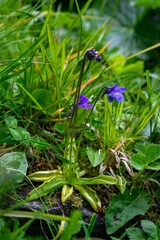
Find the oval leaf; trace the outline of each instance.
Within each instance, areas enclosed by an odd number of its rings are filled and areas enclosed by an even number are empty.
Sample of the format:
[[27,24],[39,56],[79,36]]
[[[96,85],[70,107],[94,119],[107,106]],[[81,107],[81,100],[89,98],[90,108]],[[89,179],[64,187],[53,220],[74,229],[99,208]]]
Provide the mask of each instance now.
[[0,158],[0,178],[1,178],[0,182],[0,186],[1,186],[5,184],[16,184],[22,181],[24,178],[27,171],[27,167],[28,167],[26,158],[25,153],[21,152],[14,152],[5,154],[1,157]]
[[52,96],[49,90],[43,89],[38,89],[34,90],[31,94],[33,98],[34,96],[34,98],[42,107],[43,108],[47,107],[48,105],[52,104],[53,100],[52,101]]
[[29,179],[33,181],[47,181],[54,177],[55,176],[59,177],[62,176],[62,172],[61,172],[58,170],[49,170],[47,171],[38,171],[33,173],[29,175],[28,176]]
[[5,121],[6,125],[10,128],[16,128],[17,126],[17,119],[14,118],[16,117],[6,115],[5,117]]
[[143,155],[138,153],[138,154],[133,155],[129,160],[134,168],[138,170],[139,170],[143,169],[146,165],[146,157]]
[[136,188],[131,191],[126,190],[124,194],[119,195],[112,197],[111,201],[108,208],[107,207],[105,217],[106,229],[108,234],[111,234],[115,232],[126,223],[134,217],[138,215],[144,215],[148,209],[150,207],[149,206],[148,202],[150,198],[149,194],[137,188]]
[[20,133],[15,129],[9,128],[10,131],[13,138],[17,141],[21,141],[22,138],[21,137]]
[[29,143],[30,135],[28,131],[21,127],[16,127],[15,129],[11,128],[9,128],[10,131],[13,138],[17,141],[23,141],[23,143],[26,143],[24,144],[29,145]]
[[29,133],[27,130],[21,127],[17,127],[16,129],[17,133],[18,131],[21,137],[21,141],[23,141],[23,143],[26,143],[24,144],[29,145],[30,134]]
[[104,159],[104,157],[105,157],[103,152],[101,151],[103,150],[99,150],[94,152],[95,151],[91,148],[93,147],[87,147],[87,154],[90,161],[93,167],[95,167],[101,163]]
[[34,137],[31,141],[31,143],[36,149],[41,150],[42,150],[46,149],[49,145],[46,140],[40,137]]

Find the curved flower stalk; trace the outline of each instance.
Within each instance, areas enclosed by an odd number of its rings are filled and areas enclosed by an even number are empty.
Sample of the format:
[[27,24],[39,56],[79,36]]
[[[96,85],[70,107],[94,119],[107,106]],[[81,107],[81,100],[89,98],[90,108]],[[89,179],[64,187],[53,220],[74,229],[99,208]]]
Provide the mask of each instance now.
[[[86,127],[88,121],[98,100],[100,96],[102,97],[104,97],[106,94],[110,96],[108,96],[108,101],[111,103],[114,99],[115,98],[117,102],[121,102],[120,103],[124,101],[124,95],[123,97],[122,92],[124,92],[128,89],[125,87],[121,87],[115,88],[117,87],[117,83],[112,87],[103,87],[99,93],[90,112],[86,121],[85,122],[85,123],[80,135],[77,147],[76,158],[77,159],[81,141]],[[121,106],[120,114],[120,118],[121,118],[122,108]],[[105,108],[106,110],[106,106],[105,105]],[[109,111],[108,114],[110,114]],[[106,105],[106,101],[105,104]],[[101,95],[102,93],[102,96]]]
[[[91,189],[88,185],[97,184],[108,184],[112,185],[117,183],[117,179],[111,176],[104,175],[100,175],[96,177],[88,178],[81,178],[85,173],[84,171],[80,172],[79,167],[77,161],[78,152],[80,144],[85,128],[87,122],[101,93],[105,89],[106,94],[106,88],[103,88],[98,95],[98,96],[94,105],[88,104],[89,100],[84,94],[80,94],[81,85],[84,68],[86,59],[90,61],[89,65],[95,58],[97,62],[101,61],[101,57],[95,49],[91,49],[86,52],[84,56],[77,86],[73,107],[71,111],[68,116],[71,115],[69,122],[69,126],[66,140],[65,153],[63,158],[64,162],[62,170],[36,172],[28,176],[31,179],[37,181],[41,181],[45,182],[29,193],[25,201],[30,201],[37,198],[44,196],[49,193],[53,192],[59,188],[62,188],[61,197],[61,201],[64,202],[71,196],[73,192],[73,188],[77,189],[82,195],[90,204],[95,211],[96,211],[101,207],[101,203],[95,191]],[[77,114],[78,108],[82,108],[81,107],[87,110],[91,107],[91,110],[83,128],[78,145],[76,148],[74,137],[74,130]]]
[[[85,66],[85,63],[87,59],[91,61],[90,62],[89,65],[95,58],[97,62],[101,61],[101,57],[95,49],[89,49],[85,54],[83,58],[81,69],[77,85],[74,101],[73,108],[69,114],[70,115],[71,113],[71,118],[70,120],[68,129],[67,134],[65,150],[64,157],[67,158],[69,151],[69,163],[70,161],[69,169],[66,165],[64,171],[67,173],[68,177],[73,176],[75,171],[76,163],[76,158],[72,161],[72,146],[73,146],[74,142],[73,142],[75,130],[75,123],[76,121],[78,108],[83,106],[83,108],[86,107],[86,103],[88,102],[88,98],[87,98],[83,95],[80,96],[80,92],[83,74]],[[79,104],[77,104],[77,99],[79,100]],[[70,144],[71,147],[69,148],[68,148]],[[73,166],[72,163],[73,162]]]
[[[77,103],[77,99],[81,100],[83,99],[80,99],[80,91],[82,80],[84,70],[85,66],[85,63],[87,59],[91,61],[90,62],[89,65],[95,58],[97,62],[100,62],[101,61],[101,57],[102,56],[98,55],[98,51],[94,50],[96,49],[91,49],[89,50],[85,53],[85,54],[83,58],[81,69],[78,81],[75,95],[74,102],[73,106],[75,106],[74,108],[75,112],[72,116],[70,122],[70,126],[74,118],[75,120],[77,116],[77,111],[78,107]],[[82,98],[84,97],[81,94]],[[73,110],[72,112],[74,112]],[[84,102],[84,99],[83,100]]]
[[[121,139],[119,135],[120,123],[121,123],[123,107],[124,106],[123,101],[124,101],[124,97],[122,93],[126,91],[128,89],[125,87],[117,87],[117,82],[114,86],[110,87],[108,87],[108,86],[104,88],[105,90],[103,94],[102,93],[102,97],[104,97],[104,102],[105,106],[104,111],[104,126],[103,124],[101,139],[102,139],[103,147],[105,155],[104,165],[107,166],[109,162],[110,157],[110,153],[109,149],[113,147],[113,145],[117,144]],[[119,103],[117,106],[113,106],[112,103],[114,99]],[[108,95],[108,99],[107,97],[106,95]]]

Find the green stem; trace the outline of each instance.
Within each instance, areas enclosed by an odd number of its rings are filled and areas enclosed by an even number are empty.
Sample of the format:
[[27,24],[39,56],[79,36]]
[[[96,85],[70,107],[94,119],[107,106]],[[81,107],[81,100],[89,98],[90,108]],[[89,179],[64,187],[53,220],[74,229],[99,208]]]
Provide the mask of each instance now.
[[132,182],[131,184],[133,189],[134,185],[134,184],[137,179],[142,173],[146,168],[146,166],[144,166],[142,170],[140,170],[132,181]]
[[[68,125],[67,129],[67,131],[66,144],[64,154],[64,158],[68,159],[67,158],[68,148],[69,141],[70,133],[70,131],[71,130]],[[63,172],[65,176],[67,176],[69,168],[68,164],[64,163]],[[68,122],[66,123],[68,124]]]
[[78,154],[80,146],[82,139],[86,126],[87,123],[90,117],[97,102],[99,98],[99,97],[104,89],[106,89],[106,87],[105,87],[103,88],[102,88],[98,95],[94,104],[88,116],[87,120],[86,120],[84,125],[80,136],[79,139],[76,151],[75,162],[77,161]]
[[[81,86],[83,74],[85,66],[86,56],[87,58],[87,52],[84,56],[83,60],[79,77],[77,86],[75,95],[74,102],[73,106],[75,106],[75,108],[72,113],[71,116],[67,133],[66,143],[65,150],[65,155],[64,153],[65,158],[67,157],[69,141],[70,137],[71,134],[70,146],[69,153],[69,165],[68,177],[75,173],[72,170],[72,149],[75,129],[75,125],[77,114],[78,108],[78,104],[80,93]],[[76,163],[76,161],[74,161],[74,166]],[[72,133],[71,131],[72,129]],[[74,168],[75,170],[75,167]]]

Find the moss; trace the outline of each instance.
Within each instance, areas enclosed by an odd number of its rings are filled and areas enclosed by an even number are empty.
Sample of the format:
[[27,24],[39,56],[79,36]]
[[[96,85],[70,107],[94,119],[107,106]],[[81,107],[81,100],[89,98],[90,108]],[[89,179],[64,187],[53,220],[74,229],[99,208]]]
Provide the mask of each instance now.
[[82,208],[82,204],[83,200],[80,194],[75,192],[73,192],[73,193],[69,199],[64,203],[63,204],[64,211],[67,213],[69,213],[74,209],[78,209]]
[[[46,204],[48,208],[53,206],[56,205],[57,205],[57,195],[55,194],[53,195],[52,193],[52,196],[47,200]],[[45,200],[49,197],[47,196],[45,196],[44,199]]]

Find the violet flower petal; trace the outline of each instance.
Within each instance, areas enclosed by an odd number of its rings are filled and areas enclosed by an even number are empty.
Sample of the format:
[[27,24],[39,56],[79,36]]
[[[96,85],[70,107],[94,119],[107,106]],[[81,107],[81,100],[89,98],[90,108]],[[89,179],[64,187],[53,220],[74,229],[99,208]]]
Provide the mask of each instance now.
[[96,55],[96,62],[100,62],[101,60],[101,56],[100,55]]
[[127,89],[126,87],[119,87],[114,90],[115,91],[121,93],[125,92]]
[[124,97],[121,93],[117,92],[112,92],[110,95],[114,98],[115,97],[117,102],[118,102],[122,103],[120,102],[124,101]]
[[87,97],[83,94],[81,94],[79,98],[79,106],[85,104],[89,101]]
[[108,97],[108,101],[111,102],[114,100],[115,97],[116,101],[122,103],[120,102],[124,101],[124,97],[121,93],[125,92],[127,89],[126,87],[121,87],[115,88],[117,87],[117,83],[112,87],[107,87],[106,86],[105,91],[102,95],[102,97],[106,94],[110,95]]
[[113,96],[109,95],[108,98],[108,100],[110,103],[113,102],[114,98]]

